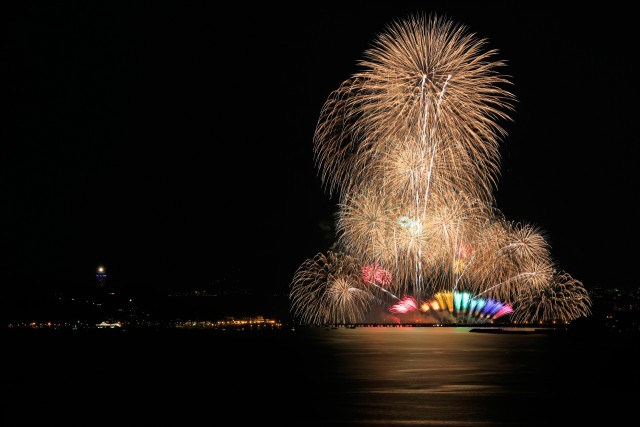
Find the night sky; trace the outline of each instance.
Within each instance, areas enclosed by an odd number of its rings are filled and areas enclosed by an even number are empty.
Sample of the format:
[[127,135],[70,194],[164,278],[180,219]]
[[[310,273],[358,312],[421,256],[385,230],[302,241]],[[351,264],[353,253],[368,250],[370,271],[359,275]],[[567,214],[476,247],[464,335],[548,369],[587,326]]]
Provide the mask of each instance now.
[[556,9],[555,4],[526,8],[497,3],[359,2],[337,5],[313,3],[299,9],[269,3],[256,7],[245,4],[221,7],[211,2],[149,2],[52,5],[21,1],[19,7],[2,11],[2,99],[5,109],[2,125],[0,240],[0,283],[5,295],[49,292],[93,284],[96,266],[104,265],[112,283],[133,289],[197,288],[221,279],[285,293],[297,266],[333,243],[326,229],[332,224],[337,200],[324,193],[313,162],[312,137],[321,107],[332,90],[358,70],[357,62],[386,24],[414,12],[434,12],[460,22],[489,42],[510,65],[503,71],[511,76],[518,101],[502,149],[502,172],[496,196],[498,206],[508,219],[536,224],[546,231],[556,264],[590,288],[639,285],[633,273],[637,242],[638,195],[637,78],[632,62],[637,59],[637,23],[627,9]]

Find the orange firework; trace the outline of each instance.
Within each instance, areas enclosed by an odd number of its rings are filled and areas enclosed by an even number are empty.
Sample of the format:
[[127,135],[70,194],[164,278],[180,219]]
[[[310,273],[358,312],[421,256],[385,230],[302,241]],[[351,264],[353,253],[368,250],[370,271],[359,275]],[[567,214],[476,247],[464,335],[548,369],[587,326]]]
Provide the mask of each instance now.
[[356,259],[348,255],[328,252],[327,256],[319,252],[314,258],[305,261],[297,271],[294,277],[290,294],[294,315],[305,323],[317,324],[338,323],[354,323],[362,320],[375,296],[369,290],[369,286],[363,281],[360,275],[360,266]]
[[508,118],[504,110],[510,108],[513,97],[504,87],[509,81],[496,71],[505,63],[493,59],[496,50],[483,51],[485,42],[468,33],[464,27],[437,18],[413,17],[407,20],[390,25],[366,54],[366,59],[360,62],[364,70],[345,82],[329,99],[323,108],[315,136],[316,160],[328,189],[343,191],[370,181],[372,174],[378,183],[385,170],[401,172],[397,179],[407,178],[407,183],[397,185],[418,188],[450,185],[483,200],[490,200],[499,166],[498,142],[505,132],[495,120]]
[[[359,63],[363,68],[332,93],[322,109],[314,137],[315,161],[324,184],[330,193],[338,192],[340,201],[336,227],[343,254],[319,255],[303,264],[295,275],[291,292],[292,306],[297,317],[306,322],[351,322],[361,318],[372,305],[387,298],[397,312],[418,310],[413,301],[435,298],[420,306],[421,311],[453,308],[452,295],[474,295],[478,298],[508,303],[501,315],[516,307],[519,319],[545,317],[556,308],[567,313],[567,318],[588,314],[589,298],[573,298],[577,305],[567,308],[551,295],[566,294],[568,288],[578,296],[585,290],[580,283],[564,274],[557,274],[544,234],[532,225],[508,222],[494,206],[493,191],[499,171],[499,143],[505,133],[498,121],[508,120],[514,97],[506,88],[510,81],[499,72],[505,63],[495,58],[496,50],[485,50],[486,43],[460,25],[435,17],[415,16],[388,26]],[[393,294],[405,294],[409,307]],[[532,310],[538,300],[541,308]]]
[[546,287],[528,295],[518,301],[518,305],[514,314],[514,321],[522,322],[545,321],[543,322],[556,321],[562,321],[567,322],[582,316],[589,316],[590,312],[591,301],[584,287],[581,282],[571,277],[568,273],[562,272],[554,272],[550,286]]

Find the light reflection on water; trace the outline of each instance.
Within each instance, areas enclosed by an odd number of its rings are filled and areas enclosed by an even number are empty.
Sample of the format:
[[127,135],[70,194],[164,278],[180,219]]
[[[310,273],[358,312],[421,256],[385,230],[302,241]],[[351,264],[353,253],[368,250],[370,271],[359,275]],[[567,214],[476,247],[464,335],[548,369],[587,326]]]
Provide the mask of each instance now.
[[[328,367],[338,388],[328,392],[337,408],[335,420],[345,423],[370,425],[440,424],[445,425],[528,425],[553,424],[566,421],[572,424],[580,419],[606,415],[609,421],[617,416],[615,411],[605,410],[597,412],[589,404],[596,403],[601,407],[605,402],[612,403],[609,392],[598,390],[604,377],[590,374],[601,360],[602,347],[594,352],[592,343],[581,341],[577,345],[572,338],[539,334],[501,334],[469,333],[470,328],[431,328],[427,327],[339,329],[334,330],[312,329],[302,332],[331,352],[333,363]],[[589,349],[592,357],[585,358],[584,351]]]
[[[632,414],[640,397],[639,344],[636,337],[582,334],[526,335],[471,333],[468,328],[399,328],[303,328],[261,333],[218,333],[173,331],[105,334],[100,330],[83,333],[51,332],[1,335],[7,358],[3,382],[7,395],[2,425],[28,424],[47,425],[215,425],[230,414],[234,420],[227,425],[398,425],[525,425],[590,424],[602,416],[607,426]],[[59,392],[61,385],[79,392],[72,395]]]

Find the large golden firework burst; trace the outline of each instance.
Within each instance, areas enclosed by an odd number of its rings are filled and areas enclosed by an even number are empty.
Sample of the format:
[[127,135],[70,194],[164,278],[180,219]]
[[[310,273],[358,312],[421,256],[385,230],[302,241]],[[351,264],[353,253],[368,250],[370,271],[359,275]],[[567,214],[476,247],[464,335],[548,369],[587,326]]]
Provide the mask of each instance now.
[[315,137],[316,161],[329,190],[338,189],[343,193],[352,187],[368,183],[373,175],[378,181],[388,171],[397,178],[408,180],[413,191],[427,186],[449,186],[485,200],[491,198],[491,190],[499,170],[498,144],[504,131],[495,120],[508,118],[504,110],[510,108],[513,97],[504,87],[508,80],[497,71],[505,63],[493,59],[495,51],[482,51],[485,42],[468,33],[465,28],[437,18],[412,17],[408,20],[390,25],[366,54],[366,59],[360,62],[365,69],[345,82],[332,94],[322,110]]
[[514,321],[540,321],[544,322],[555,321],[562,321],[567,322],[579,317],[590,315],[590,311],[591,301],[581,282],[573,278],[566,272],[559,271],[554,273],[550,286],[539,289],[537,292],[531,293],[519,301],[520,308],[514,315]]
[[339,323],[355,323],[365,315],[374,297],[366,283],[361,279],[359,262],[351,256],[339,253],[328,252],[327,256],[320,253],[300,266],[294,277],[294,286],[290,295],[294,309],[294,314],[305,323],[316,324]]
[[[558,273],[549,254],[549,246],[542,232],[534,226],[508,222],[494,206],[493,193],[499,171],[499,144],[505,133],[498,121],[507,120],[514,98],[508,90],[509,80],[498,71],[506,64],[496,58],[496,50],[485,50],[487,42],[468,32],[464,26],[436,17],[415,16],[388,26],[361,60],[362,70],[343,83],[323,105],[314,140],[315,161],[327,191],[339,193],[338,239],[346,254],[319,255],[303,264],[294,277],[291,293],[293,313],[304,322],[358,322],[374,302],[401,294],[422,298],[445,293],[466,292],[478,298],[490,298],[514,305],[516,320],[548,319],[550,313],[564,320],[587,314],[588,298],[577,298],[579,308],[563,303],[549,308],[560,282],[570,284],[577,294],[585,293],[582,284]],[[534,305],[544,299],[544,316]]]

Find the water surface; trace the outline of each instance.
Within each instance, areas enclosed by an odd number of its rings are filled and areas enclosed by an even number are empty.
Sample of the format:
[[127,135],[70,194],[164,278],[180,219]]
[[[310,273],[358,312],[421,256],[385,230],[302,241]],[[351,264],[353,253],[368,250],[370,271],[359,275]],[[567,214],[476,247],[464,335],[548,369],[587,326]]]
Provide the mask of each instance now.
[[302,328],[269,332],[221,333],[202,331],[47,331],[3,332],[7,362],[2,386],[6,393],[3,411],[4,425],[251,425],[273,422],[277,425],[558,425],[574,425],[601,419],[609,425],[632,413],[639,396],[638,342],[636,338],[611,335],[563,334],[508,335],[469,333],[469,328],[403,328]]

